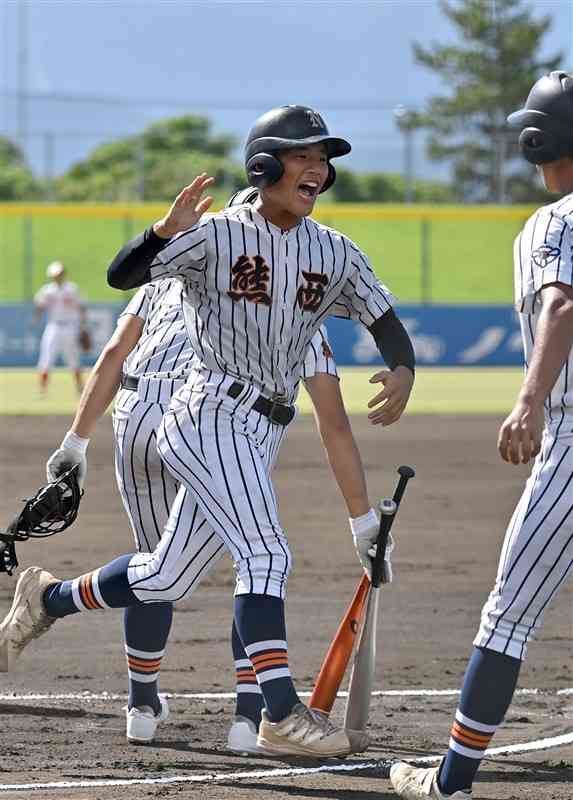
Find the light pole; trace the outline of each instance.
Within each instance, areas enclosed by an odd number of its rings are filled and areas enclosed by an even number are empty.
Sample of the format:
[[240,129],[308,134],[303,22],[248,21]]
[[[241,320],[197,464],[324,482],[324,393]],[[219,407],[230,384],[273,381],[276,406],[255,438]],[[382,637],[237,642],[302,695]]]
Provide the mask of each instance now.
[[394,110],[394,116],[397,125],[404,137],[403,174],[405,189],[405,203],[412,203],[414,198],[414,187],[413,150],[413,134],[415,129],[418,116],[416,111],[403,105],[397,105]]

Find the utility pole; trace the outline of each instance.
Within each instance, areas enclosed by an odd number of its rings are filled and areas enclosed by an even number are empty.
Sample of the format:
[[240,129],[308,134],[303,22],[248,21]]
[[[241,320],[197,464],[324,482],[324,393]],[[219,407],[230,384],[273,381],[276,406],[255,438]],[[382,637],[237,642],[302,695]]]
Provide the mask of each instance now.
[[25,159],[28,135],[27,104],[28,82],[28,7],[27,0],[18,0],[17,13],[18,24],[17,39],[18,44],[17,53],[17,142]]

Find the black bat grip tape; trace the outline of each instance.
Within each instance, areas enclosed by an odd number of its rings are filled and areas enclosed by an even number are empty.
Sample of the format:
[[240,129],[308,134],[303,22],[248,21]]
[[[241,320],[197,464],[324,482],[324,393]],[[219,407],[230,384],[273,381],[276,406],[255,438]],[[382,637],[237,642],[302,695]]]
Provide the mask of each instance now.
[[393,515],[381,515],[379,532],[377,540],[377,550],[375,559],[373,561],[371,583],[373,587],[379,587],[382,581],[383,575],[383,563],[390,532],[393,522],[406,488],[408,481],[415,476],[415,470],[408,466],[399,466],[398,471],[400,477],[392,499],[396,504],[396,509]]

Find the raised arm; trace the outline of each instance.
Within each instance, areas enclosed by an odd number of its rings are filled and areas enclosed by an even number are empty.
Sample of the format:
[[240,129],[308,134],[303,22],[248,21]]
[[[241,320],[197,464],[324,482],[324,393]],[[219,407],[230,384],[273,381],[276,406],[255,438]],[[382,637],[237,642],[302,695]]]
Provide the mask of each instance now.
[[184,188],[176,198],[166,215],[156,222],[149,228],[126,244],[118,253],[108,268],[107,276],[108,284],[114,288],[125,290],[136,288],[146,283],[151,279],[150,270],[153,261],[173,236],[185,230],[192,228],[211,205],[213,198],[209,196],[201,199],[202,194],[215,180],[204,173],[196,178],[192,183]]

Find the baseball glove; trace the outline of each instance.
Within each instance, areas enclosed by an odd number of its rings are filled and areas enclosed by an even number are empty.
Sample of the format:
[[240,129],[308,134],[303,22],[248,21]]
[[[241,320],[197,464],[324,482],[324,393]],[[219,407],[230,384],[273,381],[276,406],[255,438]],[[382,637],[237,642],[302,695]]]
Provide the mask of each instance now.
[[80,348],[83,352],[89,352],[92,348],[92,341],[90,333],[87,329],[81,329],[79,335],[78,339]]
[[76,474],[78,469],[76,465],[52,482],[39,489],[35,496],[26,500],[23,509],[4,531],[0,531],[0,572],[11,574],[18,564],[14,545],[30,538],[43,538],[62,532],[75,521],[83,493],[79,487]]

